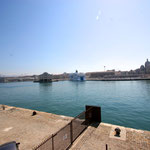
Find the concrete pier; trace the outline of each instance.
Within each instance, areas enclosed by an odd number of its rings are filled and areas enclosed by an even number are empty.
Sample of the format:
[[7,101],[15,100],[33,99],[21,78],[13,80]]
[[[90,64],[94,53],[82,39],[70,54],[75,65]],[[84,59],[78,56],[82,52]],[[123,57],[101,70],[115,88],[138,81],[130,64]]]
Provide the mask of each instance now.
[[[111,124],[101,123],[97,128],[90,126],[88,128],[74,143],[72,147],[69,149],[71,150],[150,150],[150,131],[138,130],[121,126],[113,125]],[[114,136],[114,130],[117,126],[118,127],[122,130],[121,131],[120,137],[118,137]],[[107,149],[106,148],[106,143],[107,145]]]
[[36,146],[40,143],[46,138],[57,131],[68,123],[73,118],[64,116],[58,115],[37,111],[35,112],[38,113],[34,116],[32,116],[33,110],[25,109],[16,107],[12,107],[4,105],[5,109],[4,111],[2,105],[0,105],[0,145],[5,143],[8,142],[13,141],[20,142],[19,146],[20,150],[30,150],[35,146]]
[[[44,112],[36,111],[35,115],[32,115],[34,110],[25,109],[16,107],[12,107],[4,105],[0,105],[0,145],[8,142],[13,141],[20,142],[20,147],[19,145],[20,150],[30,150],[34,147],[38,145],[54,133],[67,124],[73,119],[72,117],[62,116]],[[138,130],[121,126],[103,123],[100,123],[96,128],[94,124],[90,126],[78,137],[70,148],[72,150],[107,150],[121,150],[150,150],[150,131]],[[119,127],[121,130],[120,136],[116,138],[114,131],[116,127]]]

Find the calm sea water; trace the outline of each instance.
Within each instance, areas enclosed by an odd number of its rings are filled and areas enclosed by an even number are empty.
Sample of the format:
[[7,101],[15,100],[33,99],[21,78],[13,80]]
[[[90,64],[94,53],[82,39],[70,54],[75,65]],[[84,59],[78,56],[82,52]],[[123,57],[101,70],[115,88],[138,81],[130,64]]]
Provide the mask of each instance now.
[[58,114],[70,116],[75,116],[84,110],[85,105],[94,105],[101,106],[102,110],[102,121],[108,123],[116,124],[139,129],[150,130],[150,81],[92,81],[80,82],[62,81],[60,82],[55,82],[47,84],[42,84],[30,82],[5,83],[0,83],[0,104],[3,104],[32,109],[53,113]]

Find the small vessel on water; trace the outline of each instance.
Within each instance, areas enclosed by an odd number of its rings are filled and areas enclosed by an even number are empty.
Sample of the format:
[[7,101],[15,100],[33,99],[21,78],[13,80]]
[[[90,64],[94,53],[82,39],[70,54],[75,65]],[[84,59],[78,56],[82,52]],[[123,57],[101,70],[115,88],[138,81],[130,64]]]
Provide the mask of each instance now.
[[69,75],[71,76],[69,76],[71,81],[85,81],[85,74],[83,73],[78,73],[78,70],[76,70],[76,72]]

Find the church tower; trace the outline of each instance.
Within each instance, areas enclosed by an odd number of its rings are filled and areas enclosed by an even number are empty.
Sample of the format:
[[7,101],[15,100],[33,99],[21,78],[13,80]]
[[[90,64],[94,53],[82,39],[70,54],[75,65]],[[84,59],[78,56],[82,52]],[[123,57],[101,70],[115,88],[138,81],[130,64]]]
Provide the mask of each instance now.
[[150,74],[150,63],[148,59],[147,60],[145,63],[145,67],[147,75],[148,74]]

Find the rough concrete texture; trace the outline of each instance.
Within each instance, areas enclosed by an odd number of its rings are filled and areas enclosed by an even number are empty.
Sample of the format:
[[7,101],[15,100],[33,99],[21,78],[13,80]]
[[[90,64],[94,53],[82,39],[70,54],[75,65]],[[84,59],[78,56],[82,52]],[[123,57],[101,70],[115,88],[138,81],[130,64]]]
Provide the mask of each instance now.
[[[34,147],[38,145],[48,137],[52,134],[56,132],[61,128],[65,126],[72,119],[71,117],[61,116],[49,113],[42,112],[36,111],[38,113],[34,116],[32,116],[33,110],[19,108],[7,106],[3,107],[0,104],[0,144],[12,141],[21,142],[20,147],[19,145],[20,150],[30,150]],[[150,131],[137,130],[109,124],[101,123],[96,128],[94,123],[93,126],[89,126],[76,140],[73,144],[70,150],[106,150],[106,143],[108,146],[108,150],[150,150]],[[114,129],[118,126],[121,130],[120,137],[114,136]]]
[[5,109],[4,111],[2,105],[0,105],[0,145],[5,143],[8,142],[13,141],[20,142],[19,146],[20,150],[30,150],[35,146],[39,144],[46,138],[57,131],[68,123],[72,119],[71,117],[61,116],[49,113],[42,112],[36,111],[38,113],[34,116],[31,116],[33,111],[34,110],[30,110],[21,108],[6,106],[5,104]]
[[[106,150],[106,143],[108,147],[108,150],[150,150],[150,133],[149,131],[137,130],[129,128],[126,128],[119,126],[103,123],[101,123],[97,128],[90,126],[88,128],[74,143],[70,150]],[[119,128],[127,131],[123,131],[123,132],[120,137],[113,137],[112,134],[112,130],[116,128],[116,127],[120,127]]]

